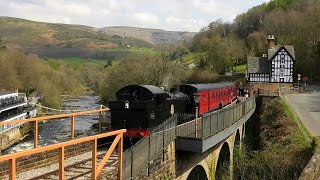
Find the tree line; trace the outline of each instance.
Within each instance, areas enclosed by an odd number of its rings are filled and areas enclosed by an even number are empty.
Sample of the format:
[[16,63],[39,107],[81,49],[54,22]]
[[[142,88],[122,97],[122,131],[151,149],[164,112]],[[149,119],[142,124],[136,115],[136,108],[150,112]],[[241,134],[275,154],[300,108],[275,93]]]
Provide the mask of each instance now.
[[223,73],[227,70],[231,70],[234,65],[239,64],[245,64],[247,56],[262,56],[262,54],[267,53],[267,35],[275,35],[277,45],[294,45],[296,57],[295,72],[300,73],[314,80],[320,81],[320,72],[319,68],[320,62],[320,0],[274,0],[252,8],[248,12],[238,15],[231,23],[218,20],[211,23],[202,29],[194,38],[191,47],[191,51],[200,51],[208,53],[205,63],[205,68],[210,69],[219,73]]
[[79,69],[74,68],[69,64],[61,61],[54,63],[44,60],[33,54],[26,54],[17,50],[5,48],[1,47],[0,52],[0,90],[12,91],[14,88],[18,88],[20,92],[24,92],[28,95],[34,92],[42,96],[42,104],[52,107],[59,108],[61,107],[61,100],[60,95],[65,94],[69,94],[78,95],[93,91],[98,92],[99,90],[101,78],[103,73],[104,67],[91,63],[87,63]]

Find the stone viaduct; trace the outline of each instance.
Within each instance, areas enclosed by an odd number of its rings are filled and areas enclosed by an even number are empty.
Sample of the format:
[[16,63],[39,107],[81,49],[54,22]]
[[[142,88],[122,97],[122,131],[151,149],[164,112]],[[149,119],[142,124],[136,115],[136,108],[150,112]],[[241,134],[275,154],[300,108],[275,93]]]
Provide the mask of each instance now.
[[[241,142],[245,135],[245,122],[251,117],[255,110],[255,101],[254,97],[246,102],[226,110],[210,114],[201,118],[202,121],[199,123],[198,135],[193,133],[191,136],[182,129],[189,129],[194,126],[194,124],[184,125],[184,127],[175,127],[175,132],[171,141],[164,143],[163,152],[151,159],[147,152],[153,152],[152,148],[148,150],[148,148],[144,148],[144,155],[149,157],[147,166],[145,166],[137,173],[138,168],[133,168],[131,164],[131,172],[138,174],[134,176],[125,175],[124,179],[166,179],[189,180],[203,180],[226,179],[233,178],[233,159],[235,154],[241,147]],[[147,142],[143,147],[148,147]],[[163,133],[164,137],[168,134]],[[221,126],[220,122],[224,122]],[[133,158],[135,162],[137,159]]]

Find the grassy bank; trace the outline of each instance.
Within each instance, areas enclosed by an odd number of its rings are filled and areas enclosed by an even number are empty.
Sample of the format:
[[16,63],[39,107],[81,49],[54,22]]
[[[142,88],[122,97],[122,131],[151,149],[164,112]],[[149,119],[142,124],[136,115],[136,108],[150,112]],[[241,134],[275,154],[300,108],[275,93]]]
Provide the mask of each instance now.
[[306,138],[305,132],[301,131],[301,127],[293,117],[293,113],[291,110],[283,100],[279,98],[265,98],[259,101],[258,100],[257,112],[252,118],[248,125],[247,131],[250,131],[247,136],[242,150],[238,153],[235,153],[234,166],[235,179],[298,179],[301,173],[313,154],[315,147],[315,143],[310,143],[309,138]]

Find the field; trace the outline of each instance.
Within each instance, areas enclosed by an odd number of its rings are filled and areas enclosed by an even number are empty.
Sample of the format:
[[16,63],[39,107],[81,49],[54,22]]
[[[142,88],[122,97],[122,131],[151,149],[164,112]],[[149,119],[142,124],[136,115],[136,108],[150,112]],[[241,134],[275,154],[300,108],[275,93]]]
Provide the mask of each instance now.
[[[73,58],[60,58],[62,59],[55,58],[51,58],[47,59],[47,62],[53,69],[58,70],[60,69],[61,65],[65,64],[69,64],[70,65],[75,69],[81,69],[82,66],[87,63],[92,63],[100,65],[107,65],[107,61],[103,60],[92,59],[88,59],[76,57],[71,57]],[[120,60],[118,61],[111,61],[113,66],[114,65],[119,64]]]

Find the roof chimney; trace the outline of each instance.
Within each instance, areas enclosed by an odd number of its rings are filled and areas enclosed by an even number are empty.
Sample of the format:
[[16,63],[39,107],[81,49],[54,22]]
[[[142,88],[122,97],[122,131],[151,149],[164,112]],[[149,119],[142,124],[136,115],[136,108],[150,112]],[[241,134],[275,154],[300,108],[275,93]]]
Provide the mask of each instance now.
[[273,35],[268,35],[268,39],[267,37],[268,43],[268,49],[271,49],[275,47],[275,36]]

